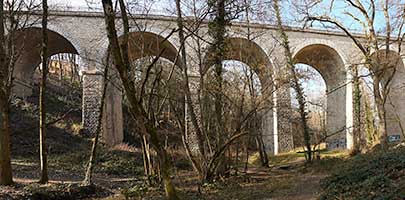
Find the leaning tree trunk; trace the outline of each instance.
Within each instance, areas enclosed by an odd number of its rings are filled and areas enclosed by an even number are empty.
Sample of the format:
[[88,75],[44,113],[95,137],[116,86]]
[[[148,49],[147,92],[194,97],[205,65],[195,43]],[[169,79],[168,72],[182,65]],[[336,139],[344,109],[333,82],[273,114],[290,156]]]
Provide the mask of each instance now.
[[40,147],[40,158],[41,174],[40,183],[44,184],[48,182],[48,171],[47,156],[46,133],[46,119],[45,100],[46,82],[48,70],[48,61],[47,54],[48,42],[47,27],[47,23],[48,9],[47,0],[43,0],[42,3],[43,10],[42,23],[42,50],[41,54],[42,60],[42,69],[40,85],[39,106],[40,117],[39,123],[40,131],[39,129]]
[[[146,125],[146,132],[150,134],[150,138],[151,142],[155,148],[159,160],[161,176],[163,181],[164,187],[166,194],[167,199],[174,200],[180,199],[177,194],[177,192],[173,183],[171,179],[169,171],[170,171],[170,160],[168,156],[166,151],[163,146],[159,141],[156,129],[151,126]],[[142,123],[142,120],[138,121]]]
[[261,133],[260,132],[258,136],[256,136],[257,149],[258,147],[261,162],[261,166],[264,167],[269,167],[269,161],[267,156],[267,152],[266,152],[264,144],[263,137]]
[[[180,0],[176,0],[177,19],[177,23],[179,31],[179,36],[181,48],[180,50],[181,54],[181,61],[183,69],[183,78],[185,94],[185,102],[184,106],[186,118],[188,114],[190,117],[191,123],[193,126],[193,130],[197,136],[192,138],[197,140],[198,149],[197,156],[197,160],[192,154],[186,140],[186,136],[188,131],[188,126],[185,124],[184,128],[184,132],[183,143],[187,152],[188,157],[192,163],[193,167],[197,172],[199,176],[200,180],[203,180],[204,175],[203,170],[206,158],[206,152],[204,146],[204,140],[203,131],[198,124],[197,117],[192,100],[189,82],[188,69],[187,65],[186,43],[184,33],[183,16],[182,18],[181,4]],[[188,123],[186,119],[185,123]]]
[[152,176],[153,168],[151,160],[149,144],[145,135],[143,135],[141,140],[143,159],[144,171],[145,177],[146,175],[148,185],[152,185],[151,174]]
[[[167,199],[174,200],[179,199],[174,185],[171,179],[169,171],[170,169],[170,162],[166,151],[161,144],[155,128],[154,127],[154,123],[148,120],[146,112],[143,110],[142,106],[136,97],[136,91],[135,86],[130,79],[128,72],[130,68],[128,60],[128,53],[126,50],[128,40],[121,45],[118,40],[117,32],[115,26],[115,14],[113,9],[112,0],[102,0],[104,11],[107,34],[112,53],[114,64],[120,76],[129,104],[131,114],[136,117],[136,118],[141,130],[141,134],[149,136],[151,143],[155,150],[161,166],[161,172]],[[124,22],[128,21],[125,10],[121,10],[122,15]],[[126,38],[127,34],[123,37]],[[123,27],[127,30],[127,27]]]
[[96,163],[97,147],[98,143],[102,130],[102,121],[104,113],[104,108],[107,89],[108,85],[108,81],[107,79],[108,75],[109,61],[109,53],[107,56],[106,66],[104,71],[103,80],[103,87],[100,106],[99,109],[99,114],[98,118],[96,134],[94,137],[92,145],[91,153],[85,176],[85,178],[83,182],[83,185],[91,185],[92,183],[92,175],[94,166]]

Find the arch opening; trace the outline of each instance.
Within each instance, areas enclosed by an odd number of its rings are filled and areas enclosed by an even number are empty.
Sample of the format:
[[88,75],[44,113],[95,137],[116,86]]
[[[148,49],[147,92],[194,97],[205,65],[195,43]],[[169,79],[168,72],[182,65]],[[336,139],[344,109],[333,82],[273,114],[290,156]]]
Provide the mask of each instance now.
[[[182,109],[184,102],[184,91],[178,86],[182,84],[180,74],[182,66],[181,62],[181,58],[175,46],[168,40],[160,35],[154,33],[143,31],[129,33],[128,48],[128,53],[131,66],[130,73],[130,77],[133,81],[137,90],[144,100],[143,102],[150,102],[150,105],[143,105],[147,111],[155,114],[163,124],[175,129],[173,117],[170,113],[174,110]],[[125,105],[125,98],[123,98],[119,75],[114,75],[116,84],[109,84],[107,90],[105,111],[103,122],[103,137],[110,145],[114,145],[123,141],[132,142],[134,134],[127,131],[136,128],[136,123],[130,123],[134,126],[128,127],[125,122],[125,130],[123,122],[131,119]],[[118,73],[114,70],[109,73]],[[141,87],[145,81],[144,89]],[[118,39],[122,42],[122,36]],[[176,108],[170,107],[175,104]],[[167,100],[162,100],[167,96]],[[157,59],[156,63],[153,59]],[[146,80],[146,73],[148,75]],[[146,69],[150,67],[150,70]],[[161,89],[164,88],[169,90]]]
[[[223,63],[224,77],[230,80],[235,85],[229,85],[226,87],[234,87],[233,91],[237,91],[232,94],[227,94],[231,97],[233,97],[236,103],[243,95],[245,103],[252,99],[255,103],[258,111],[259,109],[256,119],[251,122],[262,135],[262,137],[257,138],[260,139],[264,149],[258,151],[264,150],[270,153],[278,151],[278,146],[287,148],[288,150],[290,145],[284,145],[284,143],[288,143],[292,140],[280,140],[280,146],[278,138],[283,138],[282,136],[276,137],[274,132],[276,127],[274,126],[275,122],[273,101],[275,89],[273,82],[273,67],[265,51],[256,42],[244,38],[232,37],[226,39],[225,50],[223,56]],[[212,73],[215,61],[214,60],[209,49],[203,60],[205,80],[209,79]],[[252,88],[250,92],[243,88],[246,82],[250,78]],[[232,108],[228,108],[229,110],[228,114],[234,112]],[[229,116],[229,118],[237,119],[237,116]],[[253,92],[255,97],[249,97],[252,93]],[[241,77],[247,75],[248,79]],[[251,105],[246,105],[245,110]],[[226,92],[232,91],[233,90],[226,90]]]
[[[308,65],[304,64],[295,64],[296,72],[299,77],[299,81],[304,91],[308,115],[308,125],[312,135],[311,142],[312,144],[316,144],[320,142],[325,135],[326,121],[326,110],[327,106],[326,89],[326,83],[324,77],[320,74],[318,70]],[[291,94],[292,120],[293,138],[294,144],[294,148],[299,148],[305,146],[303,139],[303,130],[298,109],[299,106],[294,88],[290,88]],[[319,147],[323,147],[323,143]]]
[[[226,48],[223,60],[228,60],[228,61],[232,60],[241,62],[245,64],[251,68],[257,75],[260,81],[262,86],[262,90],[267,89],[272,81],[271,79],[272,75],[272,66],[270,61],[267,55],[263,49],[259,45],[253,41],[243,38],[226,38]],[[213,61],[209,52],[208,52],[204,59],[205,71],[208,71],[213,65]]]
[[[182,86],[182,72],[180,68],[175,66],[173,62],[163,57],[153,64],[153,67],[149,70],[146,68],[153,63],[154,57],[152,56],[147,56],[133,61],[132,63],[131,77],[133,77],[135,87],[138,92],[138,99],[142,96],[144,109],[147,111],[149,116],[154,116],[155,120],[159,122],[157,128],[160,135],[168,141],[181,141],[181,129],[177,122],[177,116],[184,120],[184,91]],[[133,118],[126,112],[123,117],[124,122],[124,134],[123,141],[135,145],[140,145],[135,141],[140,141],[139,134],[135,134],[130,130],[138,130],[137,124],[132,122]],[[126,101],[124,100],[123,106],[124,110],[128,110]],[[169,145],[174,145],[178,143],[173,142]]]
[[[48,38],[48,71],[46,83],[45,101],[47,121],[58,119],[55,123],[52,123],[47,126],[49,133],[57,135],[67,140],[77,141],[75,134],[79,134],[81,130],[80,125],[82,121],[82,87],[79,75],[81,64],[80,58],[77,51],[70,41],[60,34],[51,30],[47,30]],[[38,125],[38,110],[39,90],[40,70],[42,70],[41,57],[42,29],[33,27],[19,30],[15,34],[15,39],[16,61],[13,73],[13,81],[12,94],[19,98],[13,98],[12,113],[24,113],[21,117],[10,119],[14,130],[26,126],[32,127],[33,123]],[[66,148],[56,144],[58,148],[49,149],[49,154],[68,151]],[[23,131],[22,134],[30,134],[36,132]],[[55,145],[51,138],[49,142],[50,146]],[[22,135],[22,137],[32,137],[32,135]]]
[[[15,38],[16,43],[17,59],[13,74],[14,81],[13,92],[16,96],[23,97],[27,97],[32,95],[33,76],[35,71],[41,63],[41,53],[42,33],[42,29],[40,28],[31,27],[17,31]],[[47,30],[48,38],[48,58],[50,58],[50,68],[57,68],[61,69],[62,63],[70,62],[66,66],[74,67],[77,71],[81,71],[78,68],[80,64],[80,59],[78,56],[78,52],[69,40],[58,33],[51,30]],[[64,59],[68,57],[70,59]],[[78,75],[72,75],[73,77]]]
[[343,60],[337,51],[330,47],[322,44],[312,44],[301,49],[295,54],[294,59],[295,63],[304,64],[313,67],[322,77],[325,82],[326,90],[326,127],[325,127],[327,138],[326,145],[328,149],[347,148],[351,148],[352,139],[349,130],[351,128],[348,124],[351,116],[348,116],[348,113],[351,113],[351,106],[348,106],[348,101],[351,101],[351,94],[347,94],[347,74]]
[[[151,56],[158,56],[166,59],[174,63],[181,68],[181,58],[178,54],[177,48],[169,41],[165,38],[160,35],[154,33],[142,31],[134,32],[129,33],[128,50],[129,48],[129,56],[132,62],[144,57]],[[122,42],[122,37],[120,37],[120,41]]]
[[[244,131],[250,132],[254,137],[254,142],[248,142],[249,147],[258,151],[262,155],[273,152],[273,134],[268,134],[267,126],[263,126],[263,122],[273,124],[267,120],[268,115],[272,116],[272,105],[271,103],[273,96],[264,90],[259,76],[253,68],[246,63],[236,60],[224,60],[222,64],[223,68],[222,77],[222,114],[223,126],[225,133],[232,133],[240,128]],[[204,79],[204,86],[203,101],[201,101],[203,117],[203,124],[207,124],[206,129],[214,141],[217,134],[215,131],[217,122],[215,106],[216,100],[216,94],[212,93],[217,88],[215,71],[212,66],[206,73]],[[243,122],[246,126],[239,127]],[[238,140],[236,145],[240,145]]]

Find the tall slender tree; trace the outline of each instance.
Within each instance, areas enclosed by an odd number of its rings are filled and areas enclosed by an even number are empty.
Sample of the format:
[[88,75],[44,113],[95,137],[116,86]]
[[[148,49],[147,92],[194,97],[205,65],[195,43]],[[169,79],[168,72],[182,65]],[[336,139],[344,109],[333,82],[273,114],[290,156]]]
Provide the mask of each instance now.
[[48,171],[47,156],[46,133],[46,112],[45,103],[46,87],[46,83],[48,71],[48,35],[47,31],[48,15],[48,7],[47,0],[42,0],[42,8],[43,12],[42,17],[42,34],[41,57],[42,65],[40,85],[39,106],[39,112],[40,114],[39,119],[39,124],[40,130],[39,128],[40,148],[40,160],[41,172],[40,183],[44,184],[48,182]]
[[128,17],[126,13],[126,7],[121,0],[120,2],[121,14],[124,24],[124,35],[122,43],[118,39],[115,23],[115,12],[114,12],[112,0],[102,0],[107,33],[114,65],[118,72],[122,82],[129,105],[131,115],[137,120],[137,124],[139,124],[140,133],[149,137],[151,143],[157,154],[159,161],[161,175],[167,199],[174,200],[179,199],[176,188],[170,177],[170,170],[171,166],[169,157],[159,137],[155,126],[155,122],[148,118],[147,111],[145,111],[142,105],[142,101],[139,100],[136,95],[137,93],[134,82],[130,78],[129,74],[131,67],[129,61],[128,49],[129,35]]
[[273,7],[275,12],[277,23],[279,34],[280,34],[281,44],[284,49],[284,54],[286,61],[287,72],[289,71],[291,78],[290,82],[292,87],[296,93],[296,96],[299,106],[300,121],[301,121],[303,128],[303,132],[304,142],[306,149],[306,157],[308,162],[312,162],[311,139],[310,130],[308,124],[307,117],[308,119],[308,114],[306,110],[306,102],[303,89],[299,81],[299,78],[296,72],[294,58],[293,60],[292,52],[290,47],[288,35],[286,34],[285,29],[283,25],[282,18],[279,1],[277,0],[273,0]]
[[[309,1],[302,12],[305,16],[307,22],[317,22],[332,25],[344,32],[358,49],[364,59],[360,63],[370,71],[370,75],[372,79],[373,93],[378,119],[378,124],[379,138],[382,149],[388,149],[388,141],[386,104],[391,90],[392,81],[397,71],[396,66],[400,60],[400,56],[402,49],[402,44],[405,36],[403,28],[405,16],[403,5],[400,1],[393,1],[385,0],[379,1],[369,0],[365,1],[355,0],[342,0],[341,2],[347,9],[336,9],[340,11],[344,10],[344,13],[334,12],[323,12],[326,14],[320,14],[319,9],[325,7],[321,1]],[[357,37],[355,32],[349,29],[348,24],[356,24],[360,25],[360,31],[364,32],[364,37]],[[341,6],[334,1],[330,1],[327,7],[331,10]],[[383,30],[379,31],[376,25],[379,20],[385,22],[385,26],[381,25]],[[339,20],[333,13],[341,14],[347,16],[344,21]],[[396,46],[397,54],[392,56],[391,50]],[[395,11],[399,11],[398,15],[392,16]]]
[[102,120],[104,115],[104,111],[105,101],[107,91],[108,83],[109,60],[110,54],[108,54],[107,57],[106,62],[106,66],[103,75],[103,87],[101,93],[101,100],[99,108],[99,112],[97,125],[97,129],[94,136],[91,151],[89,160],[85,174],[85,179],[84,179],[82,184],[86,186],[92,184],[92,176],[94,167],[96,163],[97,149],[97,148],[102,130]]
[[[185,47],[186,42],[185,40],[184,27],[182,13],[181,4],[181,0],[176,0],[177,23],[179,31],[178,32],[181,45],[181,50],[180,48],[181,56],[181,61],[183,68],[183,78],[185,94],[185,114],[190,116],[193,127],[196,134],[196,139],[198,143],[198,148],[200,156],[201,157],[199,163],[198,163],[194,157],[191,157],[191,152],[188,152],[189,155],[194,168],[199,173],[200,179],[204,179],[202,173],[203,175],[203,167],[198,164],[204,162],[206,157],[205,153],[206,153],[204,146],[204,138],[202,132],[198,123],[197,118],[192,101],[191,93],[189,83],[188,71],[187,62],[187,55]],[[186,135],[188,130],[187,125],[185,125],[184,130],[184,135]],[[186,151],[190,149],[186,147]],[[187,146],[186,140],[185,143]],[[187,119],[186,122],[187,124]]]
[[10,96],[10,86],[11,74],[9,66],[10,60],[9,51],[7,50],[8,44],[6,41],[5,30],[4,0],[0,0],[0,185],[9,185],[13,182],[12,178],[12,174],[10,152],[10,110],[9,106]]
[[[213,40],[213,41],[209,49],[210,55],[210,62],[214,67],[215,74],[214,76],[215,78],[214,91],[213,91],[215,100],[214,102],[215,118],[215,122],[216,144],[217,150],[222,146],[224,142],[224,138],[226,137],[224,129],[223,112],[223,65],[224,57],[226,49],[226,42],[227,32],[226,27],[230,24],[230,20],[226,8],[226,3],[230,2],[227,0],[209,0],[208,4],[212,7],[214,15],[214,19],[210,22],[209,21],[208,32]],[[223,154],[219,159],[219,164],[215,173],[218,175],[223,175],[226,169],[226,165]]]
[[[253,124],[253,129],[252,131],[257,133],[255,137],[256,142],[257,144],[257,148],[259,152],[261,164],[264,167],[268,167],[269,165],[268,155],[266,151],[265,144],[263,140],[263,134],[261,130],[258,129],[260,129],[259,125],[260,119],[259,121],[259,116],[256,110],[254,112],[254,116],[251,123]],[[257,95],[254,86],[254,75],[255,73],[252,67],[249,68],[249,72],[248,74],[246,70],[245,75],[248,81],[249,85],[249,90],[251,101],[252,106],[250,107],[255,108],[257,103]],[[247,38],[250,42],[252,39],[252,34],[250,28],[250,18],[251,8],[252,10],[251,4],[248,0],[244,0],[245,13],[246,21],[248,25],[247,30]],[[247,139],[249,139],[248,136]]]
[[[246,130],[250,120],[254,115],[255,111],[262,109],[264,101],[257,102],[249,112],[244,112],[244,105],[236,105],[231,96],[225,88],[229,86],[226,79],[224,79],[223,60],[230,55],[226,47],[228,43],[226,29],[234,17],[241,11],[241,2],[233,0],[203,0],[208,2],[208,7],[203,12],[195,12],[195,3],[194,6],[194,14],[195,18],[190,22],[184,23],[180,5],[187,4],[182,1],[176,1],[178,32],[179,31],[181,63],[184,67],[183,72],[183,79],[186,98],[186,110],[187,119],[185,123],[185,127],[182,127],[184,144],[187,154],[199,176],[201,182],[211,182],[228,172],[225,164],[226,162],[225,153],[230,151],[231,144],[242,136],[249,134]],[[199,80],[197,86],[188,82],[189,76],[187,70],[187,50],[194,50],[198,56],[199,72]],[[205,39],[200,34],[199,28],[208,15],[213,18],[208,24],[210,31],[210,40]],[[185,38],[191,38],[198,44],[193,48],[184,48],[187,43]],[[209,45],[205,59],[201,56],[203,51],[201,42],[207,42]],[[233,126],[226,123],[233,120],[238,121]],[[219,118],[223,122],[217,122]],[[231,111],[228,109],[237,109]]]
[[361,99],[360,80],[357,66],[354,66],[352,70],[353,72],[353,86],[354,84],[353,93],[353,107],[354,119],[353,140],[353,148],[351,154],[355,155],[360,152],[361,132]]

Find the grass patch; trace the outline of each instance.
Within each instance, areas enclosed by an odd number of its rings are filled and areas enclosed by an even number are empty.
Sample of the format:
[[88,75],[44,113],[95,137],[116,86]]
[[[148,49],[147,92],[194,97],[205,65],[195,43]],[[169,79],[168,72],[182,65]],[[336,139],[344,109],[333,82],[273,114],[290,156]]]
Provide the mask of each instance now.
[[[348,151],[342,150],[337,150],[329,151],[325,149],[320,150],[321,159],[320,161],[314,160],[314,164],[315,163],[320,166],[317,167],[323,168],[321,167],[323,166],[327,167],[334,163],[335,162],[337,162],[348,156]],[[305,159],[305,154],[297,151],[289,151],[291,152],[281,153],[277,155],[270,155],[269,157],[269,161],[270,165],[275,165],[275,166],[291,164],[292,162]],[[249,165],[254,166],[259,166],[260,164],[260,158],[259,153],[256,153],[249,157]]]
[[[301,158],[304,158],[304,154],[302,154],[294,152],[288,152],[286,153],[282,153],[275,155],[269,155],[268,157],[270,166],[271,165],[284,165]],[[248,160],[248,164],[251,166],[259,166],[261,165],[260,160],[260,156],[258,152],[257,152],[250,156]]]
[[281,153],[275,156],[270,156],[269,159],[270,164],[279,165],[284,165],[292,162],[298,159],[305,159],[305,158],[304,154],[295,152],[289,152],[285,153]]
[[[142,174],[143,172],[142,162],[140,162],[141,155],[137,153],[115,150],[110,150],[99,145],[98,149],[96,165],[94,169],[96,173],[111,175],[129,175],[136,176]],[[49,167],[76,173],[80,173],[84,174],[89,159],[90,153],[90,149],[87,150],[74,152],[74,153],[59,155],[51,156],[49,164],[52,165]]]
[[242,176],[237,177],[233,177],[225,180],[224,182],[216,183],[215,186],[211,186],[205,187],[204,196],[208,199],[215,199],[232,200],[236,199],[241,200],[260,199],[264,199],[273,198],[274,194],[280,191],[286,190],[294,184],[292,176],[287,176],[270,179],[263,181],[262,180],[248,179]]

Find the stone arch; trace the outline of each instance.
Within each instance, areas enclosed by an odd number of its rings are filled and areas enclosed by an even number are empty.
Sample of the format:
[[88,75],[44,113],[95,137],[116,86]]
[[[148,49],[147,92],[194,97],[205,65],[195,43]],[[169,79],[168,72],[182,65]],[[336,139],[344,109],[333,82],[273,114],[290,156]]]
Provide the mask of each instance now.
[[[386,81],[392,76],[394,83],[395,81],[399,81],[401,80],[394,79],[396,75],[396,73],[405,73],[405,67],[402,56],[396,51],[392,49],[388,50],[388,56],[386,56],[386,49],[381,49],[376,52],[373,52],[371,56],[372,61],[379,63],[380,63],[381,67],[381,68],[386,67],[389,69],[385,70],[380,70],[385,73],[382,81],[384,82]],[[396,86],[393,82],[394,86]]]
[[302,41],[298,41],[296,42],[300,42],[294,46],[293,58],[303,49],[306,47],[314,45],[320,45],[328,47],[332,50],[336,52],[335,53],[341,60],[344,64],[346,67],[351,59],[346,54],[337,43],[332,40],[318,39],[311,39],[309,40]]
[[[42,29],[40,28],[32,27],[30,28],[22,29],[16,32],[15,38],[16,44],[16,51],[18,52],[18,56],[14,70],[13,75],[15,81],[14,82],[13,93],[18,96],[23,97],[28,96],[32,94],[32,90],[30,86],[32,79],[33,72],[38,65],[40,64],[41,60],[41,47]],[[79,54],[77,50],[70,41],[60,34],[54,31],[48,29],[48,57],[56,54],[63,53]]]
[[[128,50],[129,57],[132,62],[144,57],[151,56],[159,56],[168,60],[180,67],[182,67],[181,58],[176,47],[167,39],[161,35],[152,32],[144,31],[135,31],[129,33]],[[110,145],[114,145],[122,142],[124,138],[123,123],[122,100],[122,91],[115,86],[116,84],[109,84],[107,91],[105,102],[103,125],[103,135],[105,142]],[[122,35],[118,38],[122,43]],[[121,81],[117,80],[115,81],[119,82]],[[118,75],[114,77],[118,77]]]
[[[226,39],[226,50],[224,56],[224,60],[234,60],[239,61],[245,64],[254,70],[258,76],[261,82],[262,88],[266,88],[270,87],[270,83],[272,83],[272,65],[268,56],[264,50],[258,44],[253,41],[244,38],[238,37],[232,37]],[[205,55],[204,62],[205,71],[208,71],[213,64],[213,62],[210,58],[210,54],[209,52]]]
[[299,49],[296,53],[293,58],[294,58],[295,63],[300,63],[308,65],[312,67],[320,73],[324,79],[326,83],[327,87],[327,93],[332,92],[335,88],[340,86],[340,84],[344,84],[346,80],[346,72],[345,65],[344,61],[338,52],[333,48],[323,44],[312,44]]
[[[82,46],[80,42],[80,39],[76,38],[75,35],[68,31],[72,30],[70,29],[66,30],[66,28],[62,27],[59,23],[55,24],[54,23],[50,23],[49,25],[48,23],[47,29],[53,32],[57,33],[62,37],[68,41],[69,41],[70,45],[76,50],[76,54],[81,56],[85,56],[86,52],[84,47]],[[42,27],[38,27],[36,28],[40,28]]]
[[129,56],[132,61],[148,56],[160,56],[174,63],[178,66],[181,66],[181,62],[180,55],[178,55],[178,51],[176,47],[169,40],[162,36],[152,32],[142,31],[138,31],[136,32],[131,32],[129,35]]
[[[245,64],[254,70],[260,81],[262,88],[262,93],[265,97],[266,104],[272,109],[268,110],[263,110],[263,115],[261,127],[264,141],[267,151],[276,154],[279,152],[285,152],[291,150],[293,147],[290,123],[285,120],[285,116],[290,110],[290,105],[284,105],[282,101],[274,101],[275,97],[282,99],[287,98],[289,99],[289,93],[287,94],[282,90],[275,92],[275,86],[273,83],[274,67],[267,54],[262,47],[255,42],[241,37],[231,37],[226,39],[226,48],[223,60],[235,60]],[[204,58],[205,73],[213,66],[213,62],[210,58],[210,52],[207,52]]]
[[[80,39],[74,37],[76,36],[70,32],[69,33],[70,29],[68,30],[62,26],[61,27],[59,23],[49,23],[47,27],[48,30],[52,32],[56,33],[62,37],[69,42],[71,46],[75,49],[77,53],[75,54],[82,56],[84,56],[86,53],[85,48],[83,48],[83,45],[80,45]],[[40,24],[36,24],[31,27],[27,28],[24,28],[23,30],[32,28],[41,30],[42,28]]]
[[337,148],[351,148],[352,144],[351,130],[352,114],[352,102],[351,85],[347,84],[348,74],[344,60],[339,52],[330,46],[323,44],[310,44],[303,47],[294,54],[294,60],[297,64],[302,63],[311,66],[319,72],[325,81],[327,90],[326,92],[327,96],[327,105],[326,124],[327,134],[331,135],[328,139],[328,148],[332,149]]

